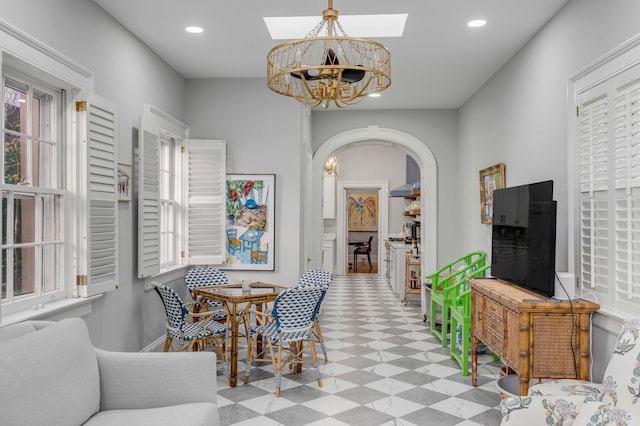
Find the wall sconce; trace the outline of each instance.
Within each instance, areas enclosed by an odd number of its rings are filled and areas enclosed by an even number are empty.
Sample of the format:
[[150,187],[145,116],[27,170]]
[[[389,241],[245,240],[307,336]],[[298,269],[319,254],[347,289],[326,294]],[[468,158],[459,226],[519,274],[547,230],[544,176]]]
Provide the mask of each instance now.
[[325,173],[329,175],[338,175],[338,162],[337,158],[334,156],[330,158],[329,158],[325,166]]

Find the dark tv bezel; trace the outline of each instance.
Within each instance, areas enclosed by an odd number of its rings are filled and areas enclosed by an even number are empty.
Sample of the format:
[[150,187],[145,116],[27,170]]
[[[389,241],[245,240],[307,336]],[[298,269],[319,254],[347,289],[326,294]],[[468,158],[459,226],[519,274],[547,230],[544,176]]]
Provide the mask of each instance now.
[[[504,216],[499,220],[493,219],[491,242],[492,254],[491,258],[492,267],[491,272],[494,277],[517,285],[523,288],[545,297],[553,298],[555,290],[555,259],[557,215],[557,202],[553,200],[553,181],[544,181],[497,190],[510,195],[506,198],[494,195],[494,216],[505,210],[495,201],[516,203],[515,211],[517,211],[517,198],[525,188],[528,195],[526,227],[502,223]],[[496,256],[496,248],[500,248],[496,234],[505,229],[510,229],[515,234],[517,229],[525,229],[527,236],[527,247],[536,244],[538,252],[534,253],[528,251],[524,263],[526,269],[522,278],[515,273],[513,262],[517,261],[517,241],[513,237],[512,246],[513,254],[510,258],[511,267],[497,264],[498,259],[505,259],[503,255]],[[542,223],[536,222],[542,213],[547,213],[548,218]],[[545,270],[541,272],[536,268],[541,265]],[[529,230],[532,224],[537,227],[533,231]],[[518,223],[524,218],[520,217],[514,222]],[[535,208],[540,210],[536,213],[531,210]],[[520,259],[521,265],[524,259]]]

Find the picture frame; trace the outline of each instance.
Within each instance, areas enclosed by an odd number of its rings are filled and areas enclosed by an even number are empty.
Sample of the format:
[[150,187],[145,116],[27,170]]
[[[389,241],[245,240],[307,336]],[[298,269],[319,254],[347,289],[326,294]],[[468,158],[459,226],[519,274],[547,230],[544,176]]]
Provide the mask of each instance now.
[[378,193],[349,193],[347,200],[347,208],[348,230],[350,232],[366,231],[375,233],[378,229]]
[[481,170],[479,171],[480,189],[480,209],[481,223],[486,224],[491,224],[493,216],[493,190],[505,188],[506,183],[505,174],[505,167],[504,163],[499,163]]
[[221,269],[236,270],[275,270],[275,174],[227,174],[226,181],[226,243],[227,251],[226,262]]
[[133,169],[131,164],[122,163],[118,163],[117,176],[118,174],[117,187],[117,197],[118,201],[132,201]]

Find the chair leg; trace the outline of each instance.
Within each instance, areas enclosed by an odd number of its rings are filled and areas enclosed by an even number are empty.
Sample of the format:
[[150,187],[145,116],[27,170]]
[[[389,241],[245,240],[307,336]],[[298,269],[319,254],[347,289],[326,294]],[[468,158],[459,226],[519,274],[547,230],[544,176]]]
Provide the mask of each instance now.
[[367,253],[367,257],[369,266],[369,272],[371,272],[372,268],[372,264],[370,256],[370,253]]
[[313,362],[313,364],[312,364],[316,371],[316,376],[319,387],[322,387],[323,385],[319,368],[317,360],[317,356],[315,348],[315,344],[313,340],[310,340],[309,343],[311,350]]
[[319,321],[315,320],[315,329],[318,340],[321,346],[321,349],[324,355],[325,361],[329,361],[328,360],[326,349],[322,335],[321,329]]
[[353,256],[354,272],[357,272],[357,256],[355,252],[354,252]]
[[168,336],[167,336],[165,340],[165,342],[163,350],[165,352],[169,352],[172,347],[172,340],[174,339]]

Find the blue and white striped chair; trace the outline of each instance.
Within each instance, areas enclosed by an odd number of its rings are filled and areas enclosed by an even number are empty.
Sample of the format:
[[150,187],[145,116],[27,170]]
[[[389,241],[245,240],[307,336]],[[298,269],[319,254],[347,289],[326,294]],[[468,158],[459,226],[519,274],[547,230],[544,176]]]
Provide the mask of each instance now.
[[[248,359],[244,382],[245,384],[249,382],[251,363],[254,358],[253,350],[257,347],[257,342],[260,337],[266,345],[270,354],[275,376],[276,388],[276,397],[280,397],[281,385],[281,372],[288,367],[297,367],[306,364],[315,368],[318,385],[322,388],[322,382],[318,366],[315,345],[311,330],[313,326],[313,315],[324,291],[319,286],[294,286],[283,291],[276,297],[271,313],[256,312],[257,325],[250,327],[250,342],[248,350]],[[312,363],[302,357],[306,345],[310,347],[312,358]],[[265,353],[255,354],[255,361],[270,361],[261,357]],[[288,357],[283,360],[283,352]],[[262,352],[267,352],[264,346]]]
[[315,339],[321,346],[325,361],[328,361],[327,352],[322,335],[320,323],[318,317],[323,300],[330,285],[333,279],[333,273],[323,270],[314,269],[304,272],[300,277],[298,285],[303,286],[318,286],[323,289],[323,293],[317,306],[313,316],[314,326],[312,330]]
[[[178,351],[184,351],[186,343],[186,351],[205,350],[208,343],[212,342],[221,360],[226,363],[226,344],[227,328],[222,324],[214,320],[210,312],[193,313],[188,310],[187,306],[175,290],[163,284],[153,283],[154,287],[161,299],[165,309],[167,322],[166,323],[167,332],[163,351],[167,352],[173,349],[173,339],[180,343]],[[193,318],[192,322],[187,321],[189,316]]]

